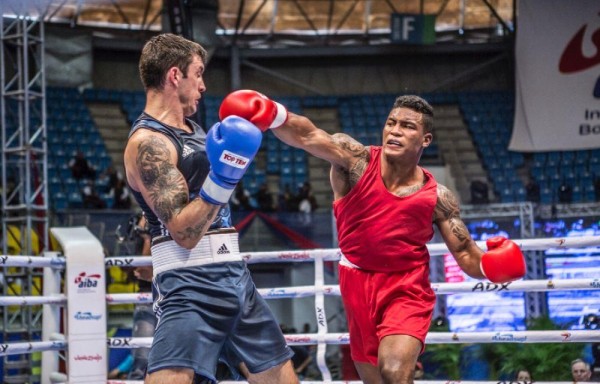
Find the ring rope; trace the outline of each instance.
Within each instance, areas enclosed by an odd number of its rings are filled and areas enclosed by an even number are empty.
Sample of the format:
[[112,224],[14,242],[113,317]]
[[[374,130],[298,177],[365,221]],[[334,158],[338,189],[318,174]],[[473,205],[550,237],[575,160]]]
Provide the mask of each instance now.
[[63,350],[67,348],[67,343],[64,341],[34,341],[30,342],[10,343],[6,343],[0,344],[0,356],[12,355],[17,354],[26,354],[43,351]]
[[[418,384],[531,384],[531,382],[519,381],[455,381],[445,380],[441,381],[419,380]],[[143,381],[112,380],[108,380],[106,384],[143,384]],[[363,384],[363,381],[328,381],[327,384]],[[535,384],[573,384],[573,382],[557,382],[535,381]],[[249,384],[245,381],[219,381],[219,384]],[[301,381],[300,384],[324,384],[324,381]],[[591,382],[577,382],[577,384],[598,384]]]
[[[262,289],[258,292],[266,298],[288,298],[315,296],[317,316],[324,295],[339,295],[339,286],[323,284],[322,273],[323,261],[335,261],[340,259],[341,253],[339,249],[318,249],[307,251],[282,251],[241,254],[248,263],[273,262],[315,262],[316,267],[315,286],[309,286]],[[577,331],[535,331],[456,333],[429,333],[425,341],[430,344],[483,343],[515,343],[600,342],[600,330]],[[499,291],[506,290],[515,291],[539,291],[581,289],[600,289],[600,279],[574,279],[572,280],[542,280],[520,281],[504,284],[496,284],[488,282],[444,283],[433,283],[432,287],[437,294]],[[582,236],[573,238],[558,238],[513,240],[525,251],[599,246],[600,236]],[[349,333],[328,333],[326,328],[318,328],[317,334],[304,334],[284,335],[287,343],[291,345],[317,345],[324,350],[326,344],[349,344]],[[0,263],[4,266],[29,267],[45,267],[55,269],[65,269],[65,257],[10,256],[0,255]],[[18,354],[67,349],[67,341],[52,340],[50,341],[0,344],[0,356]],[[65,294],[49,297],[32,296],[10,297],[0,297],[0,305],[20,305],[63,304],[67,301]],[[105,258],[105,266],[137,267],[151,265],[151,257],[132,256],[132,257]],[[129,348],[150,347],[153,337],[148,338],[107,338],[108,346],[114,348]],[[120,303],[124,300],[134,300],[128,302],[152,302],[151,294],[106,295],[107,303]],[[432,256],[447,254],[448,250],[445,244],[432,244],[427,247]],[[320,371],[324,374],[324,380],[332,383],[328,369],[323,370],[324,353]],[[503,383],[501,382],[466,382],[456,381],[456,383]],[[486,249],[485,242],[476,242],[481,248]],[[97,357],[91,354],[84,357],[92,360]],[[451,380],[431,383],[453,383]],[[302,382],[306,384],[314,382]]]
[[[593,343],[600,342],[600,330],[578,330],[566,331],[559,330],[555,331],[525,331],[503,332],[479,332],[467,333],[433,332],[427,333],[426,344],[452,344],[475,343]],[[344,345],[349,343],[349,333],[338,333],[320,334],[303,334],[283,335],[289,345],[313,345],[317,344]],[[0,356],[35,352],[39,351],[58,350],[65,349],[68,344],[64,341],[39,341],[41,342],[17,343],[8,343],[0,344]],[[138,348],[149,348],[152,343],[153,337],[145,337],[141,338],[107,338],[108,347],[129,349]]]
[[[312,250],[300,250],[242,253],[242,257],[249,263],[270,262],[306,262],[313,261],[318,256],[322,257],[323,261],[338,261],[342,252],[338,249],[314,249]],[[532,239],[512,239],[518,244],[522,251],[539,251],[553,249],[581,248],[583,247],[600,246],[600,236],[578,236],[580,237]],[[43,258],[36,256],[18,256],[0,255],[0,265],[7,267],[49,267],[57,269],[64,269],[65,261],[63,257]],[[145,256],[129,256],[127,257],[112,257],[104,259],[107,267],[113,266],[130,267],[151,266],[151,257]],[[443,243],[435,243],[426,245],[431,256],[439,256],[449,253],[447,246]],[[477,241],[477,245],[483,249],[487,248],[484,241]]]
[[[536,292],[582,290],[600,290],[600,278],[587,278],[585,279],[530,280],[499,284],[487,281],[452,283],[431,283],[432,288],[436,294],[441,295],[445,294],[468,293],[509,292]],[[339,285],[323,285],[322,289],[312,286],[306,286],[271,288],[262,288],[258,290],[262,297],[266,299],[291,298],[301,298],[313,296],[321,292],[325,295],[334,296],[340,296]],[[21,305],[64,304],[68,301],[65,295],[57,295],[55,296],[0,296],[0,306]],[[106,298],[108,305],[125,304],[143,304],[152,302],[151,293],[147,292],[139,293],[107,294]]]
[[[431,287],[436,294],[441,295],[461,293],[517,292],[536,292],[582,290],[600,290],[600,278],[586,278],[584,279],[531,280],[517,281],[506,283],[494,283],[486,281],[451,283],[431,283]],[[281,287],[277,288],[262,288],[258,290],[262,297],[266,299],[291,298],[301,298],[313,296],[321,292],[325,295],[334,296],[340,296],[340,290],[338,285],[325,285],[320,289],[314,286]],[[151,293],[136,293],[134,294],[107,294],[107,301],[111,304],[131,304],[152,302]]]
[[[500,332],[496,331],[486,332],[465,332],[461,333],[443,332],[431,332],[426,335],[426,344],[452,344],[475,343],[577,343],[600,342],[600,330],[553,330],[551,331],[512,331]],[[330,333],[325,335],[314,334],[289,334],[283,335],[289,345],[315,345],[321,342],[331,345],[344,345],[349,343],[349,333]],[[152,343],[152,337],[138,338],[108,338],[108,345],[112,348],[149,348]]]

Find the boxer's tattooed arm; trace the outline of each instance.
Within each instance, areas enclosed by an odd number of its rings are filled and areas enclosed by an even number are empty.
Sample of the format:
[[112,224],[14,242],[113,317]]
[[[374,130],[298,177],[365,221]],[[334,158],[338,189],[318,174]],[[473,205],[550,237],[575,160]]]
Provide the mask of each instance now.
[[174,216],[178,214],[188,201],[188,192],[187,185],[183,176],[170,161],[170,152],[165,142],[155,137],[151,136],[141,141],[138,147],[138,154],[136,160],[136,164],[140,172],[141,179],[150,196],[151,202],[154,208],[154,212],[163,223],[168,223]]
[[358,182],[366,170],[370,157],[367,147],[345,134],[334,134],[331,138],[332,142],[337,146],[341,148],[346,152],[350,154],[349,162],[350,166],[348,168],[336,167],[344,177],[351,188]]
[[452,233],[460,243],[466,246],[470,238],[469,231],[460,217],[460,211],[458,201],[452,192],[446,187],[440,184],[438,184],[437,192],[438,196],[437,202],[434,213],[435,221],[448,221]]
[[199,237],[203,234],[203,230],[209,226],[213,219],[216,213],[220,208],[220,206],[213,206],[207,214],[207,216],[203,218],[203,220],[196,225],[192,227],[192,226],[188,227],[181,231],[177,232],[179,239],[184,240],[191,239],[195,239]]

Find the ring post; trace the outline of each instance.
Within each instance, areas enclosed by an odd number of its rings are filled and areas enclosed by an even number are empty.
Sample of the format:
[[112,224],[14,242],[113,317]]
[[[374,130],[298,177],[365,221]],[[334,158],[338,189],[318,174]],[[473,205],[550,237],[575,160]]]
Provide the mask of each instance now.
[[331,374],[326,364],[326,350],[327,346],[324,339],[328,332],[328,327],[325,309],[324,296],[323,290],[324,284],[324,261],[322,255],[316,255],[314,260],[315,270],[315,287],[316,291],[315,298],[315,308],[317,320],[317,337],[318,341],[317,350],[317,363],[322,375],[323,381],[331,381]]
[[65,291],[67,296],[66,327],[66,333],[68,349],[67,354],[67,372],[69,384],[86,383],[106,384],[107,375],[107,362],[106,331],[107,327],[106,310],[106,293],[105,278],[106,270],[102,245],[86,227],[73,227],[69,228],[52,228],[51,231],[62,247],[66,261],[65,284]]
[[[42,340],[46,341],[51,339],[51,335],[60,333],[60,307],[52,304],[43,304],[43,310],[42,333]],[[60,282],[61,284],[61,270],[52,268],[44,268],[43,273],[43,294],[45,297],[61,295]],[[53,351],[42,352],[41,373],[41,384],[51,384],[50,375],[58,370],[59,364],[59,355]],[[45,252],[44,257],[52,259],[58,257],[58,252]]]

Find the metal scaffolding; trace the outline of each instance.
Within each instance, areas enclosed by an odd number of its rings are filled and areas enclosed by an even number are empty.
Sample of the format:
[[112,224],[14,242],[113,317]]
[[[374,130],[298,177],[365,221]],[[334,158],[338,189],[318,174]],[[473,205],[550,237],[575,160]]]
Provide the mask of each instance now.
[[[22,15],[17,17],[0,18],[0,34],[2,45],[0,56],[1,80],[1,166],[2,188],[1,194],[2,214],[3,254],[37,255],[47,248],[48,240],[48,217],[47,162],[44,57],[44,27],[37,16]],[[32,340],[40,338],[42,306],[3,306],[3,341]],[[3,267],[3,296],[41,294],[41,271],[29,268]],[[4,361],[4,382],[19,383],[36,381],[35,354],[24,354]]]

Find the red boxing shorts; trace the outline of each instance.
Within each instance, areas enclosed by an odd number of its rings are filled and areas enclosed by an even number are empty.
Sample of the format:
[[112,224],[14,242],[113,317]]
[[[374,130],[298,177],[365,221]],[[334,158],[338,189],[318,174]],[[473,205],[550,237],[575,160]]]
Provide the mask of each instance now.
[[426,336],[430,326],[435,302],[435,295],[430,285],[428,263],[410,271],[392,272],[388,273],[367,271],[342,265],[339,266],[339,274],[340,288],[348,322],[352,360],[358,362],[365,362],[377,366],[378,362],[378,350],[380,341],[386,336],[399,334],[412,336],[421,341],[424,350]]

